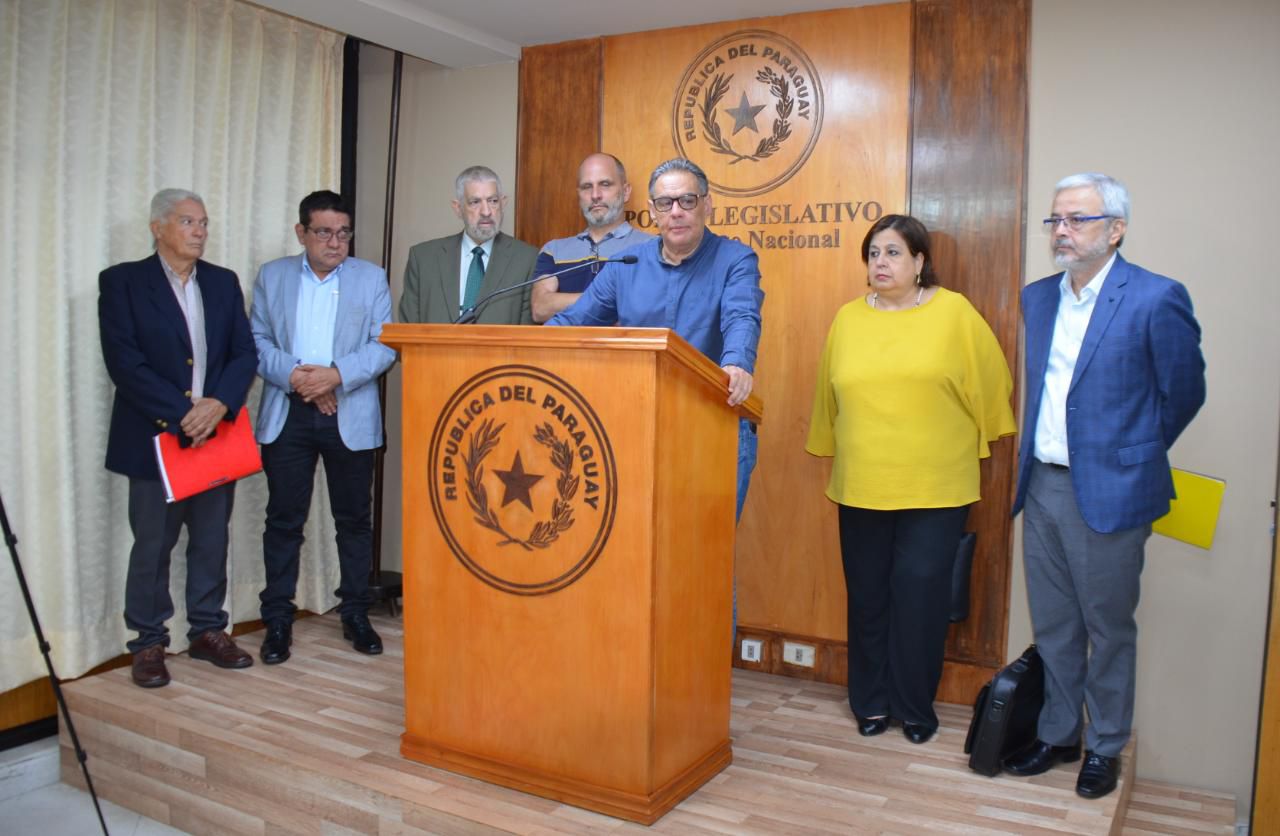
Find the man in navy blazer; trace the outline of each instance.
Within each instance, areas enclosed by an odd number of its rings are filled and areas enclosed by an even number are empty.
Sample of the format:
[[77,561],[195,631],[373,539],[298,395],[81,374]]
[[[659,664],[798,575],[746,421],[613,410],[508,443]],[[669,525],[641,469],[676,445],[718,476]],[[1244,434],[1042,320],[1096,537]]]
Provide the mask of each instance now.
[[141,687],[160,687],[171,681],[164,660],[169,638],[165,623],[175,612],[169,592],[169,556],[184,524],[188,532],[186,598],[190,655],[227,668],[247,667],[253,660],[225,633],[229,617],[223,606],[226,595],[227,528],[234,494],[234,483],[214,488],[177,503],[167,503],[152,438],[163,431],[176,435],[182,445],[200,446],[239,414],[253,378],[255,355],[236,274],[201,260],[208,234],[208,219],[201,197],[186,190],[164,189],[152,198],[150,226],[157,251],[145,260],[115,265],[100,273],[99,322],[104,362],[115,389],[105,467],[129,478],[129,519],[134,539],[126,578],[125,623],[139,635],[126,645],[133,655],[132,678]]
[[322,189],[302,199],[295,231],[304,252],[264,264],[256,280],[252,303],[251,325],[264,387],[256,428],[269,490],[263,541],[266,586],[260,594],[261,616],[268,629],[259,653],[265,664],[278,664],[289,658],[303,528],[308,518],[317,459],[322,457],[335,527],[340,567],[339,608],[344,634],[362,654],[381,654],[383,646],[366,613],[372,603],[369,586],[372,557],[371,490],[375,451],[384,441],[377,380],[395,361],[395,352],[378,341],[383,325],[391,320],[391,301],[385,272],[378,266],[348,255],[353,231],[351,209],[340,195]]
[[[537,259],[538,249],[499,231],[507,201],[497,174],[486,166],[472,166],[462,171],[455,180],[455,196],[451,207],[465,226],[460,233],[419,243],[411,248],[407,261],[399,310],[399,321],[413,323],[450,323],[474,303],[483,302],[475,321],[482,324],[533,324],[529,285],[514,291],[516,285],[529,279]],[[490,294],[513,288],[485,303]]]
[[[1024,552],[1029,604],[1036,641],[1045,666],[1045,703],[1039,718],[1037,742],[1005,761],[1006,770],[1023,775],[1040,774],[1058,763],[1079,760],[1083,731],[1086,751],[1075,789],[1085,798],[1103,797],[1117,786],[1121,751],[1130,737],[1134,700],[1139,579],[1152,522],[1167,513],[1174,494],[1168,451],[1205,401],[1205,367],[1191,301],[1184,285],[1129,263],[1119,253],[1130,214],[1126,187],[1106,174],[1079,174],[1058,182],[1047,227],[1054,261],[1065,272],[1031,283],[1021,294],[1025,327],[1026,399],[1014,513],[1024,510]],[[1085,731],[1081,705],[1088,704],[1089,726]]]

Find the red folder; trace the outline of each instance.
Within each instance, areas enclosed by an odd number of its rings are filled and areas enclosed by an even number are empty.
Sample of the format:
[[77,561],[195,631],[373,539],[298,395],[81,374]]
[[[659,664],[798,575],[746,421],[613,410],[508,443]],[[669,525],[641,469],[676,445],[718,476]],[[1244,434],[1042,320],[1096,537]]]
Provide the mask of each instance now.
[[253,436],[251,421],[245,406],[232,422],[220,422],[217,433],[200,447],[181,447],[176,434],[162,433],[155,436],[154,442],[161,479],[165,488],[167,502],[178,502],[199,493],[258,472],[262,469],[259,448]]

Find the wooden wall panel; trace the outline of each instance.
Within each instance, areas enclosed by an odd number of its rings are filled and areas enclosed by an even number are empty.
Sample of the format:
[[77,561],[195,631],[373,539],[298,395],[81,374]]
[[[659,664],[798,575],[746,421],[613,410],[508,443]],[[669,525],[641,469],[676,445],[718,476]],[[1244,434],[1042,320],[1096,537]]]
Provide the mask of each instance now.
[[[841,226],[840,247],[805,251],[760,247],[726,210],[844,200],[874,201],[885,214],[909,209],[931,229],[943,284],[966,294],[986,316],[1016,371],[1023,234],[1029,4],[1025,0],[921,0],[917,2],[734,22],[604,38],[600,63],[599,145],[625,159],[636,189],[629,207],[637,225],[650,226],[644,203],[645,172],[677,151],[671,96],[695,54],[718,39],[749,29],[777,32],[802,46],[818,67],[825,109],[822,135],[800,174],[756,197],[717,191],[714,230],[746,239],[759,252],[766,295],[758,377],[767,417],[760,438],[760,457],[739,532],[739,618],[743,633],[764,639],[768,665],[785,637],[816,645],[824,662],[813,673],[778,666],[778,671],[844,682],[845,601],[833,506],[822,497],[829,464],[803,453],[815,367],[827,326],[838,306],[863,292],[864,272],[857,248],[870,221],[859,218]],[[983,465],[983,498],[969,523],[980,534],[970,620],[952,630],[940,698],[968,703],[981,681],[1004,661],[1011,566],[1011,500],[1015,445],[1006,438]],[[556,229],[525,232],[537,218],[560,218],[564,206],[573,207],[556,160],[571,146],[585,154],[596,135],[586,113],[572,104],[578,122],[561,118],[563,132],[552,143],[525,129],[531,83],[590,75],[582,62],[591,50],[580,42],[525,51],[539,65],[521,68],[521,207],[517,228],[530,241],[569,234],[581,223],[575,216]],[[716,180],[734,167],[759,163],[703,152],[691,155]],[[525,177],[536,160],[544,181]],[[530,196],[557,195],[536,209]],[[564,100],[540,105],[567,113]],[[786,233],[792,223],[755,231]]]
[[523,48],[519,74],[518,130],[515,221],[516,237],[538,247],[555,238],[577,234],[585,225],[577,200],[575,185],[577,166],[588,154],[600,150],[601,68],[601,39],[596,38]]
[[[808,72],[790,89],[796,104],[791,117],[794,135],[783,143],[780,156],[805,140],[799,88],[818,88],[822,95],[821,129],[808,160],[788,179],[750,197],[713,188],[712,230],[751,245],[759,256],[765,300],[755,386],[765,402],[758,461],[737,535],[738,623],[765,630],[844,641],[846,604],[834,506],[824,495],[831,461],[805,453],[816,372],[828,329],[838,307],[866,292],[866,273],[858,252],[862,236],[879,215],[906,209],[910,89],[910,6],[904,3],[771,18],[744,20],[606,38],[604,54],[604,143],[636,171],[631,209],[642,226],[650,225],[640,173],[679,153],[673,130],[673,103],[681,90],[679,130],[699,137],[686,152],[716,182],[738,185],[767,181],[773,159],[741,160],[709,149],[699,108],[715,76],[733,74],[735,84],[777,64],[767,51],[790,52],[789,42],[811,60],[819,85]],[[720,104],[724,140],[743,153],[770,134],[777,99],[766,90],[747,87],[748,104],[758,108],[755,130],[738,127],[724,110],[739,107],[743,93],[734,88]],[[819,248],[789,246],[791,235],[819,237]],[[733,60],[733,52],[751,54],[750,60]]]
[[[849,200],[875,201],[883,213],[911,210],[935,233],[935,253],[943,283],[966,294],[991,323],[1016,374],[1026,152],[1026,61],[1029,9],[1028,1],[922,0],[906,3],[723,23],[603,39],[598,57],[600,106],[594,112],[582,95],[546,94],[534,84],[577,83],[590,76],[591,41],[527,49],[521,72],[520,208],[516,229],[535,244],[581,227],[564,173],[597,145],[624,158],[636,187],[629,209],[637,225],[649,227],[643,186],[653,165],[678,153],[672,123],[673,92],[695,55],[718,39],[749,28],[777,32],[803,47],[819,70],[825,109],[823,131],[807,163],[792,179],[752,198],[716,190],[713,229],[751,242],[760,255],[767,299],[757,381],[767,407],[760,456],[739,533],[737,574],[741,631],[765,640],[766,652],[789,637],[817,646],[822,662],[811,674],[786,664],[779,672],[844,682],[845,601],[833,506],[822,495],[830,464],[803,453],[816,363],[828,325],[839,305],[864,291],[865,273],[857,248],[869,222],[864,218],[840,224],[840,246],[821,250],[767,248],[750,239],[751,225],[731,222],[727,211]],[[996,444],[983,467],[983,499],[970,522],[979,533],[971,619],[952,630],[940,699],[968,703],[982,680],[1004,661],[1011,557],[1011,504],[1016,446],[1010,438]],[[734,167],[761,164],[706,152],[691,155],[716,180]],[[793,223],[757,225],[755,232],[809,231]],[[533,118],[550,119],[569,133],[532,130]],[[725,133],[737,150],[745,140]]]
[[[911,211],[932,231],[935,259],[942,283],[965,294],[990,323],[1017,378],[1018,361],[1019,293],[1022,287],[1027,126],[1027,48],[1029,32],[1029,0],[919,0],[914,5],[913,135],[910,190]],[[1015,478],[1016,439],[1008,437],[994,446],[982,469],[982,500],[971,513],[970,529],[980,532],[972,580],[971,619],[951,629],[947,660],[994,668],[1004,662],[1011,563],[1011,505]],[[972,687],[961,677],[947,676],[939,695],[942,700],[968,701]]]

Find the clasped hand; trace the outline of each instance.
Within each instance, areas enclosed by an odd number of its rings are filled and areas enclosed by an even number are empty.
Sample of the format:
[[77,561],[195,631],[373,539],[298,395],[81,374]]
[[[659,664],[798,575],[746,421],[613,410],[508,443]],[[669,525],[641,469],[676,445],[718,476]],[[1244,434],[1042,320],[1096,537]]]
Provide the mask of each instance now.
[[341,375],[335,367],[309,364],[300,364],[294,368],[290,375],[289,382],[293,391],[302,396],[305,401],[312,404],[325,415],[334,415],[337,410],[337,403],[334,391],[341,383]]
[[228,409],[223,403],[215,398],[203,397],[194,402],[193,406],[183,418],[180,424],[181,429],[192,441],[192,446],[200,447],[212,436],[218,424],[227,413]]

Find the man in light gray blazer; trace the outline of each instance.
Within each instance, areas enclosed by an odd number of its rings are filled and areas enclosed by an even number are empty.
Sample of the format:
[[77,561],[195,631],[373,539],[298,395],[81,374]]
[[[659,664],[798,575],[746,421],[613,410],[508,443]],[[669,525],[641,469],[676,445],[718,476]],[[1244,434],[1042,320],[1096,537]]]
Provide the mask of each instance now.
[[259,654],[266,665],[288,660],[303,527],[308,517],[317,458],[323,458],[335,526],[341,579],[337,592],[344,635],[360,653],[381,654],[382,643],[367,617],[372,553],[371,492],[375,449],[384,443],[377,380],[395,361],[395,352],[378,341],[383,325],[391,320],[391,301],[385,272],[374,264],[348,256],[353,232],[350,207],[333,191],[316,191],[303,199],[295,232],[305,252],[270,262],[260,269],[252,296],[251,325],[264,387],[256,429],[269,491],[263,542],[267,587],[260,593],[261,616],[268,630]]
[[[473,321],[485,324],[533,324],[530,303],[531,287],[514,288],[531,277],[537,259],[538,249],[499,231],[507,200],[497,175],[485,166],[472,166],[457,175],[453,210],[465,225],[461,233],[420,243],[410,249],[399,308],[400,321],[415,323],[450,323],[468,311],[476,314]],[[511,292],[490,296],[509,287]]]

